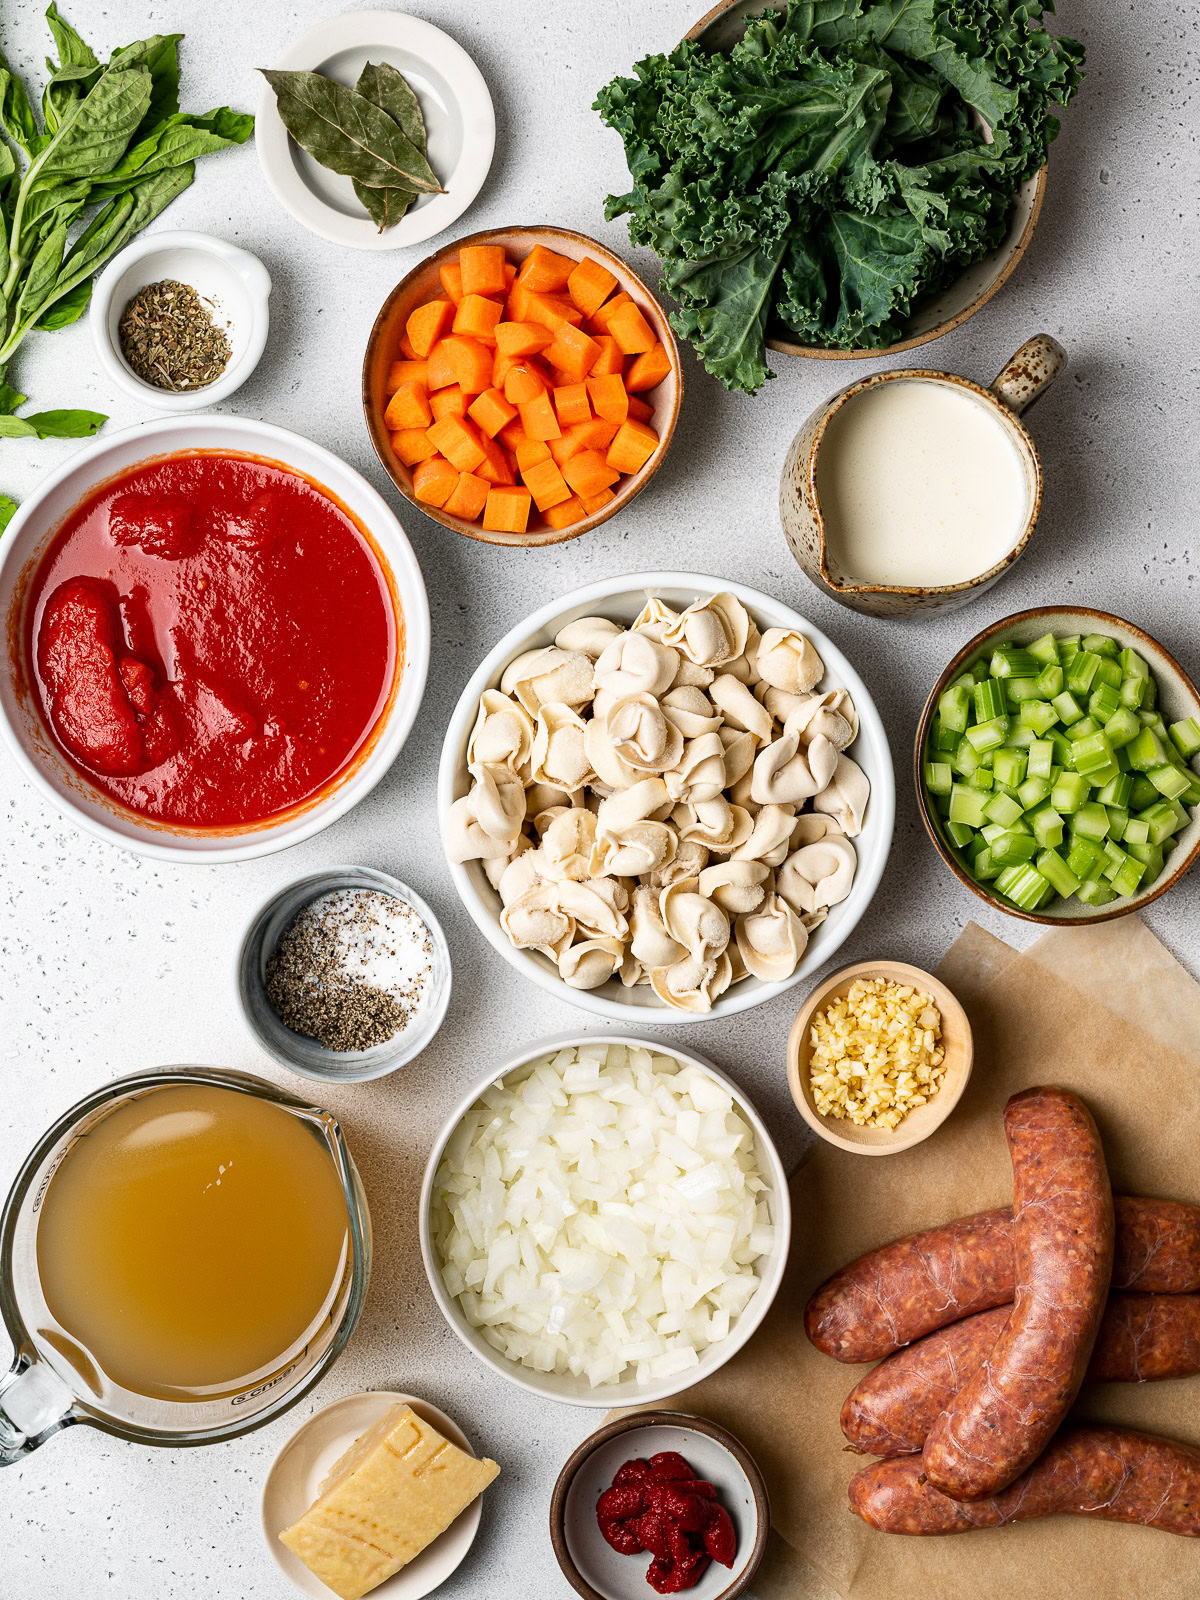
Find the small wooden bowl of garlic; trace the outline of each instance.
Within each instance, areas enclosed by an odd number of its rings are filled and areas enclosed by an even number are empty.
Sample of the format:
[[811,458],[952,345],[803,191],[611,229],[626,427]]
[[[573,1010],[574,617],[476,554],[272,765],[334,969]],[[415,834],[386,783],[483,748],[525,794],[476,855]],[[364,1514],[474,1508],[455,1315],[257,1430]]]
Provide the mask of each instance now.
[[456,888],[475,923],[498,952],[534,982],[598,1015],[625,1020],[695,1021],[745,1010],[794,985],[832,955],[859,921],[883,873],[894,821],[894,779],[886,737],[874,704],[850,663],[818,629],[764,593],[702,575],[666,572],[625,576],[592,584],[545,606],[503,638],[471,678],[451,718],[438,775],[442,836]]

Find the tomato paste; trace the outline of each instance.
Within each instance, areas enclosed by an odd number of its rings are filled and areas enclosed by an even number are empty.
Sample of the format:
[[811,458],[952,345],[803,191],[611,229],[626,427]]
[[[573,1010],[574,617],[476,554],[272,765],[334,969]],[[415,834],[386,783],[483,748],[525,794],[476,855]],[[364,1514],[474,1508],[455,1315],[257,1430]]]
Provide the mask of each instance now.
[[392,692],[398,657],[400,620],[380,561],[352,516],[316,483],[278,464],[248,455],[202,451],[150,460],[99,486],[70,513],[37,566],[27,608],[26,663],[44,718],[58,745],[94,786],[123,806],[160,822],[193,828],[228,828],[256,824],[308,801],[329,785],[363,750]]
[[659,1594],[680,1593],[696,1585],[712,1560],[731,1568],[736,1552],[736,1534],[728,1511],[718,1502],[713,1484],[698,1478],[684,1458],[673,1450],[625,1462],[597,1502],[597,1521],[603,1537],[618,1552],[631,1555],[649,1553],[652,1558],[646,1576],[648,1584]]

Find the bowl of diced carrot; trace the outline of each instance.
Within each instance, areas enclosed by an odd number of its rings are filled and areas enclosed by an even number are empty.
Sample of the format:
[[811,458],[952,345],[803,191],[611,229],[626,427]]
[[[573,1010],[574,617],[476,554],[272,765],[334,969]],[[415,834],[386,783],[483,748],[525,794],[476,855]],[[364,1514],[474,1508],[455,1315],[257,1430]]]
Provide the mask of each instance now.
[[399,490],[422,511],[449,528],[488,543],[527,546],[550,544],[578,536],[611,517],[646,485],[665,457],[679,412],[683,388],[678,348],[664,312],[634,272],[603,245],[571,230],[533,226],[473,234],[432,255],[399,283],[379,311],[367,347],[363,376],[364,411],[378,456]]

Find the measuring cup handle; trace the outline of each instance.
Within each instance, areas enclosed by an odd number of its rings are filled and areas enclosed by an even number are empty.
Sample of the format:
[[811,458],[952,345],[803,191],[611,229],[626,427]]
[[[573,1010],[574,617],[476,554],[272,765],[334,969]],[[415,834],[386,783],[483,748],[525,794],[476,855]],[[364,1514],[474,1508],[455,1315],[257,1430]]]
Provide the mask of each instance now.
[[1051,335],[1043,333],[1034,336],[1023,344],[1005,365],[990,386],[991,392],[1018,415],[1029,409],[1041,396],[1066,366],[1068,357],[1065,350]]
[[73,1411],[73,1397],[68,1389],[44,1363],[19,1354],[8,1374],[0,1378],[0,1466],[12,1465],[33,1451],[54,1433],[78,1420]]

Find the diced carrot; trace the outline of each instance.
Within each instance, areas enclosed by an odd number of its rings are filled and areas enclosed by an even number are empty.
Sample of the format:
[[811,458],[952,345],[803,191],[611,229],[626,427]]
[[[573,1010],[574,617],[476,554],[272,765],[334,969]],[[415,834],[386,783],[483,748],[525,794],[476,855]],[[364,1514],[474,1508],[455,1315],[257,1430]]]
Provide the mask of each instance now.
[[586,389],[597,416],[618,424],[623,423],[628,415],[629,403],[628,395],[622,378],[616,374],[602,377],[589,376],[586,382]]
[[391,432],[391,445],[398,458],[406,465],[411,467],[422,461],[430,458],[438,453],[436,444],[429,439],[425,428],[408,428]]
[[559,422],[563,427],[589,420],[592,414],[588,388],[583,382],[554,388],[554,407]]
[[563,467],[563,475],[573,491],[581,495],[593,496],[618,481],[619,473],[598,451],[584,449],[573,456]]
[[576,425],[574,431],[578,436],[583,448],[594,449],[603,453],[607,451],[618,430],[619,424],[597,417],[588,422]]
[[406,359],[391,362],[384,384],[385,393],[390,396],[404,383],[414,381],[427,385],[427,361],[419,359],[410,360]]
[[550,329],[541,324],[529,322],[501,322],[495,327],[495,339],[497,350],[514,357],[531,354],[538,354],[553,342],[554,335]]
[[571,493],[557,464],[551,459],[521,468],[521,476],[539,510],[543,512],[569,498]]
[[448,299],[439,298],[419,307],[410,314],[406,326],[407,336],[417,357],[427,357],[435,343],[447,332],[454,315],[454,304]]
[[608,320],[608,329],[625,355],[636,354],[653,350],[656,340],[654,331],[638,307],[632,301],[617,308]]
[[502,316],[502,308],[499,302],[479,295],[464,295],[455,313],[453,324],[453,333],[466,335],[489,345],[495,345],[495,329]]
[[654,408],[645,401],[635,395],[629,395],[629,417],[636,421],[651,422],[655,416]]
[[480,442],[484,452],[484,460],[476,469],[477,475],[494,485],[507,485],[515,482],[515,472],[502,446],[495,440],[483,436]]
[[478,431],[470,421],[452,416],[447,416],[434,423],[427,431],[428,436],[443,455],[461,472],[474,472],[486,458]]
[[446,416],[464,417],[467,413],[467,397],[455,382],[447,387],[433,392],[429,398],[429,402],[433,420],[437,421]]
[[518,270],[516,265],[506,258],[504,268],[506,290],[511,290],[513,284],[516,279]]
[[626,389],[633,392],[652,390],[668,376],[672,370],[670,356],[662,343],[656,341],[651,349],[638,355],[631,364],[625,379]]
[[433,420],[425,384],[414,381],[410,381],[401,385],[392,396],[384,415],[385,425],[392,430],[422,427],[428,427]]
[[504,385],[505,398],[511,403],[519,406],[546,392],[548,384],[543,368],[531,357],[513,364],[505,378]]
[[544,390],[533,399],[518,406],[522,424],[527,435],[532,439],[547,440],[558,437],[562,431],[560,427],[548,393]]
[[643,422],[627,420],[621,426],[608,451],[607,460],[609,467],[625,473],[637,473],[657,447],[659,442],[657,433]]
[[564,326],[557,331],[554,341],[544,354],[551,365],[563,371],[575,382],[582,382],[590,371],[599,353],[599,346],[589,335],[574,327]]
[[518,281],[514,281],[509,290],[505,303],[505,312],[504,321],[529,322],[528,310],[530,291]]
[[559,530],[581,520],[585,513],[582,503],[577,497],[573,496],[544,512],[545,522],[552,528]]
[[621,306],[632,303],[631,297],[627,291],[622,290],[604,303],[592,314],[589,320],[595,329],[604,334],[610,334],[609,322],[612,316]]
[[597,495],[585,497],[580,497],[585,514],[590,516],[614,500],[615,495],[612,489],[604,489]]
[[438,454],[416,465],[413,475],[413,493],[419,501],[437,507],[443,506],[457,485],[459,474],[449,461]]
[[511,370],[522,358],[507,355],[497,350],[493,361],[492,386],[502,389],[508,374]]
[[482,391],[468,408],[467,414],[488,437],[495,437],[503,427],[517,417],[516,407],[508,402],[500,390],[494,387]]
[[462,246],[459,255],[459,263],[463,294],[502,295],[506,292],[505,253],[502,246],[494,245]]
[[520,320],[527,320],[542,324],[556,334],[564,326],[578,327],[582,320],[582,315],[568,299],[556,295],[527,291],[524,300],[524,313]]
[[514,533],[526,532],[532,497],[528,489],[520,486],[497,486],[490,489],[484,509],[483,526],[484,530]]
[[625,357],[613,337],[607,334],[593,335],[601,351],[590,371],[590,376],[597,377],[615,375],[619,376],[623,373]]
[[579,436],[579,425],[575,425],[564,432],[560,438],[546,441],[553,460],[561,467],[573,456],[585,448]]
[[542,293],[557,293],[566,289],[572,272],[576,265],[574,261],[539,244],[535,246],[523,262],[516,278],[531,291]]
[[618,280],[610,271],[592,258],[584,257],[574,268],[569,276],[567,286],[571,299],[585,317],[590,317],[616,288]]
[[527,436],[513,448],[519,472],[523,477],[527,469],[535,467],[541,463],[552,460],[551,445],[544,441],[531,439]]
[[477,394],[492,386],[494,358],[488,347],[477,340],[463,335],[452,335],[446,342],[452,345],[452,357],[457,381],[466,394]]
[[453,490],[443,507],[447,513],[475,522],[482,513],[490,487],[486,480],[472,473],[461,473]]
[[461,269],[456,260],[443,264],[439,270],[439,277],[446,295],[456,306],[461,302],[463,295]]
[[530,442],[517,416],[501,428],[495,436],[497,440],[506,451],[513,453],[523,444]]
[[430,351],[428,356],[426,382],[429,391],[436,391],[458,383],[457,370],[454,359],[454,347],[452,338],[443,338],[436,343]]

